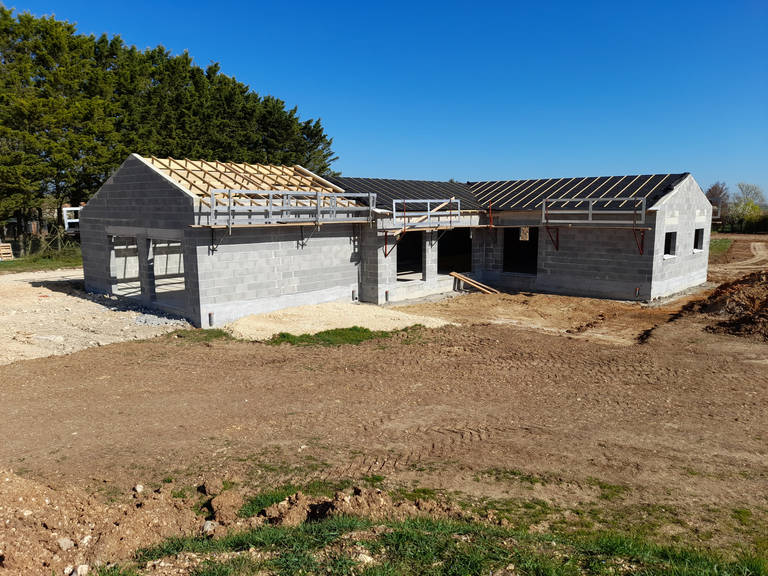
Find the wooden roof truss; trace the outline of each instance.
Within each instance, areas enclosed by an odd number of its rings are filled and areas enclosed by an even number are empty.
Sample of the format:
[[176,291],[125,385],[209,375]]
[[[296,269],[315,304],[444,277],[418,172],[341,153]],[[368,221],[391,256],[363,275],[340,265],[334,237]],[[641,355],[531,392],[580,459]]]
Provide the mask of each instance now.
[[168,158],[164,159],[150,157],[147,162],[197,197],[200,205],[200,225],[227,228],[246,226],[370,221],[373,217],[371,206],[375,206],[375,193],[347,193],[343,189],[300,166],[282,166]]

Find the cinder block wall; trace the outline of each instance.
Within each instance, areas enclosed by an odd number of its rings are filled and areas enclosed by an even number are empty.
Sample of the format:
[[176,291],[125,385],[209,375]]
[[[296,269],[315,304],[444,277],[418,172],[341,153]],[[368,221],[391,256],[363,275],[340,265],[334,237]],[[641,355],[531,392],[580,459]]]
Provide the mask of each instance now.
[[645,233],[643,255],[639,251],[632,228],[619,229],[560,228],[559,233],[559,244],[557,250],[543,227],[539,233],[538,269],[534,289],[568,294],[611,298],[627,300],[649,300],[651,296],[651,283],[654,243],[653,231]]
[[[646,232],[644,243],[644,254],[640,256],[631,227],[625,230],[560,228],[557,250],[544,228],[539,228],[537,275],[504,272],[504,233],[517,233],[517,228],[493,228],[473,230],[473,275],[480,280],[501,288],[513,290],[535,290],[568,294],[623,299],[651,299],[652,258],[654,237],[652,231]],[[534,225],[530,219],[518,219],[511,215],[499,213],[495,221],[509,225]]]
[[387,299],[387,292],[397,284],[397,252],[396,239],[392,234],[386,241],[384,234],[378,232],[375,224],[362,226],[361,243],[360,296],[360,301],[377,304],[383,304]]
[[[651,297],[657,299],[706,282],[707,274],[711,225],[712,206],[693,177],[689,175],[674,191],[659,203],[656,218],[655,241],[659,248],[654,255],[653,264],[653,287]],[[676,254],[672,257],[664,257],[665,232],[677,232]],[[701,251],[694,251],[694,231],[698,228],[704,229],[703,246]]]
[[[234,229],[230,237],[224,229],[215,231],[215,250],[211,249],[211,233],[207,230],[194,229],[200,300],[200,315],[196,322],[202,326],[220,325],[249,314],[267,312],[291,306],[305,305],[337,300],[351,300],[358,290],[360,253],[360,225],[325,225],[313,232],[313,228],[307,227],[302,231],[300,227],[243,229]],[[212,312],[213,324],[208,320]]]
[[[155,171],[138,157],[132,154],[105,183],[83,209],[80,214],[80,229],[84,271],[85,286],[88,291],[100,293],[112,293],[112,287],[117,280],[111,261],[112,235],[136,239],[139,256],[147,251],[149,239],[182,241],[184,248],[184,268],[187,272],[185,290],[186,294],[183,314],[190,318],[199,317],[195,255],[184,238],[189,232],[188,225],[193,223],[194,198],[171,181]],[[145,288],[151,280],[147,263],[139,261],[138,271],[142,281],[142,303],[149,307],[155,306],[151,292]]]

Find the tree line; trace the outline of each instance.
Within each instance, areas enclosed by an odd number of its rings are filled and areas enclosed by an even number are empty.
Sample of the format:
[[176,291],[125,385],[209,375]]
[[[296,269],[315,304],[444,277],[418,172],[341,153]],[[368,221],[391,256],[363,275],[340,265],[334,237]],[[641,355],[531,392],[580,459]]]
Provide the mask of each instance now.
[[[761,207],[765,205],[766,199],[763,191],[758,185],[742,182],[738,183],[736,192],[732,194],[725,182],[717,181],[706,190],[706,196],[715,209],[715,214],[719,213],[721,223],[733,231],[738,230],[743,232],[749,230],[757,231],[758,223],[766,218]],[[768,230],[768,222],[766,222],[766,230]]]
[[331,164],[336,158],[320,120],[301,120],[296,108],[288,109],[279,98],[259,95],[244,84],[222,73],[217,63],[201,69],[187,52],[175,56],[161,45],[144,51],[125,44],[119,36],[79,35],[72,23],[13,11],[0,5],[0,220],[15,216],[22,229],[27,220],[40,218],[43,205],[54,205],[59,215],[62,203],[78,204],[92,196],[110,174],[132,151],[147,156],[188,158],[255,163],[299,164],[321,175],[332,173]]

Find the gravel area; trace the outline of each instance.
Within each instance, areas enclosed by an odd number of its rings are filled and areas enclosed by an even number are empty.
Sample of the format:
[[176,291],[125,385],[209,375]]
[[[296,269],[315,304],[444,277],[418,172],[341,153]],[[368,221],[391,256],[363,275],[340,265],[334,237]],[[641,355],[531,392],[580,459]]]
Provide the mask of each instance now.
[[84,291],[82,268],[0,275],[0,365],[26,359],[67,354],[90,347],[153,337],[189,325],[185,320],[149,311],[136,304],[109,296],[88,294]]

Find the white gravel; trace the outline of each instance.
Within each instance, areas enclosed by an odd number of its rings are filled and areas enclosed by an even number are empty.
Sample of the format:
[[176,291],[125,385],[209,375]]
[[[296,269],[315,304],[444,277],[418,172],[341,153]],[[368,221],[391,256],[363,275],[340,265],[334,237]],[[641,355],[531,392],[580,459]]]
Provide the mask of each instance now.
[[85,348],[129,340],[148,338],[189,325],[183,320],[149,312],[113,297],[91,295],[84,292],[82,283],[83,275],[82,269],[62,269],[57,270],[0,275],[0,365],[20,360],[71,353]]

